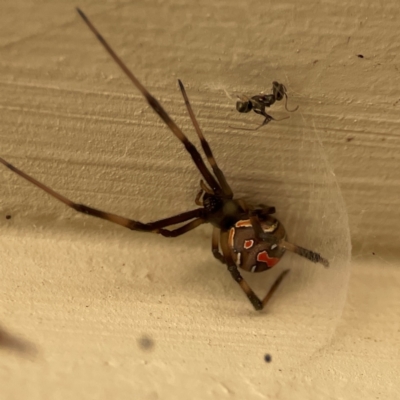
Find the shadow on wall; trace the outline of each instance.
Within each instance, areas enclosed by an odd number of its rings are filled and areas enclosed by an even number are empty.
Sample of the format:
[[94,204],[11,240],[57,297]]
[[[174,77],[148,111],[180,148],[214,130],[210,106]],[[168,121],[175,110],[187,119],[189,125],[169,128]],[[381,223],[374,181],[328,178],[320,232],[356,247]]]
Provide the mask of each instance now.
[[0,326],[0,350],[10,350],[19,353],[23,355],[32,356],[36,356],[37,352],[36,346],[32,343],[24,339],[22,339],[8,332],[4,327]]

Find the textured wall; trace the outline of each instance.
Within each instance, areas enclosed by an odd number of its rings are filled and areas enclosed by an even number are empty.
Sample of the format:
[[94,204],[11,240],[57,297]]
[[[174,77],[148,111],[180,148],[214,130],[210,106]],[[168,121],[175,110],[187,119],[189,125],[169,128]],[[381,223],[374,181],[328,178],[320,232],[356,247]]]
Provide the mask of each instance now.
[[[328,271],[288,254],[274,271],[248,278],[262,295],[284,267],[292,271],[264,312],[256,313],[226,271],[211,255],[209,225],[174,240],[135,232],[75,213],[0,166],[0,298],[0,390],[11,400],[29,391],[29,398],[105,398],[172,399],[186,398],[197,399],[321,399],[398,398],[400,313],[398,308],[400,278],[398,237],[400,180],[399,87],[398,23],[400,12],[397,2],[272,2],[207,1],[201,2],[109,2],[98,4],[84,0],[79,4],[134,72],[194,141],[198,143],[176,83],[178,77],[185,83],[193,108],[219,162],[238,196],[275,205],[292,241],[325,254],[333,265]],[[192,209],[200,177],[184,150],[86,28],[70,3],[2,1],[0,17],[0,156],[74,200],[146,222]],[[262,119],[255,114],[239,115],[234,108],[236,95],[269,91],[273,80],[285,83],[289,93],[289,107],[300,106],[297,112],[256,132],[232,129],[228,126],[255,127]],[[270,111],[278,119],[288,115],[281,104]],[[354,252],[349,262],[350,234]],[[264,362],[266,352],[272,355],[272,363]]]

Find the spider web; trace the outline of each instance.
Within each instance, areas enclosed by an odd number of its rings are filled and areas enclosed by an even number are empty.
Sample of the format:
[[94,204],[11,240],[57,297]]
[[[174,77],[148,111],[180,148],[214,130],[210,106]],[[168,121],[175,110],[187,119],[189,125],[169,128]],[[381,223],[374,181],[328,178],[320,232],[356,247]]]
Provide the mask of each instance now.
[[316,126],[317,114],[312,102],[302,99],[301,108],[290,116],[290,120],[279,122],[272,122],[267,126],[255,132],[246,132],[248,145],[257,148],[255,156],[244,169],[252,172],[252,180],[241,179],[237,185],[246,196],[246,200],[254,204],[263,203],[275,206],[277,210],[276,216],[286,228],[288,241],[319,253],[330,261],[330,267],[326,269],[322,265],[313,263],[295,254],[287,252],[277,267],[268,272],[268,278],[264,278],[263,274],[242,273],[244,277],[255,289],[260,296],[265,295],[266,290],[284,269],[291,270],[267,306],[268,320],[267,347],[277,355],[282,363],[291,367],[306,360],[330,342],[340,319],[346,298],[350,269],[351,245],[347,211],[336,177],[321,139],[321,130]]

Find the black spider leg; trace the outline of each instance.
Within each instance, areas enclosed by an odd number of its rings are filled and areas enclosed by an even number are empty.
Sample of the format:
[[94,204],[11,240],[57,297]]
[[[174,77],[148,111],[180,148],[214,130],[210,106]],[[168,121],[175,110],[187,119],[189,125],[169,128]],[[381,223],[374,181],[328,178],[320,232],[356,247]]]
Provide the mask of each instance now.
[[128,68],[100,34],[84,13],[78,8],[76,9],[86,24],[116,63],[142,94],[148,103],[166,124],[175,135],[182,143],[190,154],[196,166],[208,184],[217,195],[224,197],[225,194],[214,177],[205,165],[199,152],[182,131],[170,117],[160,104],[148,91]]
[[289,251],[293,252],[309,260],[314,263],[320,263],[326,268],[330,267],[329,266],[329,261],[320,255],[320,254],[304,248],[302,247],[286,241],[282,239],[278,245],[284,248]]
[[[65,197],[12,165],[0,157],[0,163],[4,164],[9,169],[26,180],[30,182],[69,207],[81,213],[104,219],[132,230],[146,232],[156,233],[166,237],[175,237],[183,234],[206,222],[206,214],[204,208],[200,208],[189,211],[167,218],[149,223],[144,223],[123,217],[115,214],[102,211],[82,204],[76,203]],[[163,229],[166,227],[185,222],[191,220],[193,220],[173,230]]]
[[284,270],[278,277],[264,298],[260,300],[240,273],[237,266],[233,260],[229,247],[228,242],[228,231],[222,230],[220,236],[220,244],[222,252],[222,256],[232,277],[239,285],[255,309],[256,310],[262,310],[266,305],[270,299],[281,283],[284,277],[288,274],[289,270]]
[[250,208],[244,201],[239,199],[239,202],[243,210],[248,213],[249,219],[251,223],[257,239],[264,242],[284,248],[289,251],[293,252],[315,263],[320,263],[326,267],[329,267],[329,261],[321,256],[320,254],[304,248],[289,242],[283,239],[277,239],[273,234],[268,232],[264,232],[262,228],[260,220],[267,215],[275,212],[275,207],[266,207],[264,214],[262,211],[264,210]]
[[[278,277],[273,284],[270,289],[261,301],[242,276],[239,271],[237,266],[233,260],[228,243],[228,231],[222,231],[218,228],[214,227],[212,237],[212,252],[215,258],[222,263],[227,265],[227,268],[233,278],[239,285],[253,306],[257,310],[262,310],[266,305],[281,283],[284,277],[288,274],[289,270],[284,270]],[[268,214],[275,211],[274,207],[269,207],[265,209],[265,213]],[[256,213],[261,210],[252,210]],[[220,252],[220,246],[222,252]]]
[[220,233],[220,229],[215,227],[213,228],[212,239],[212,250],[213,256],[223,264],[226,264],[226,261],[223,255],[224,254],[221,254],[219,247]]
[[261,217],[265,218],[268,215],[274,214],[276,213],[276,209],[274,206],[270,206],[263,204],[258,204],[254,207],[254,213]]
[[229,198],[233,198],[233,194],[232,190],[227,182],[225,177],[222,171],[218,166],[211,149],[203,134],[201,130],[198,122],[195,116],[185,89],[183,84],[179,78],[178,80],[179,86],[181,91],[189,114],[194,127],[199,137],[203,150],[206,155],[215,175],[225,194]]

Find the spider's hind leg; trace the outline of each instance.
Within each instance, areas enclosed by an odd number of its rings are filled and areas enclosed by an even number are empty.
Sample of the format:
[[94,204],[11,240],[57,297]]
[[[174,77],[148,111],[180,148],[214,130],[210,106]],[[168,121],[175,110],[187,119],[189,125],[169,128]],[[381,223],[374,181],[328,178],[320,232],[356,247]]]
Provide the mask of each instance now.
[[266,305],[281,283],[283,279],[287,274],[290,270],[286,270],[281,273],[267,293],[261,301],[240,273],[235,263],[232,258],[229,247],[228,242],[228,231],[222,231],[220,237],[220,244],[225,262],[230,273],[232,277],[239,285],[255,309],[256,310],[262,310]]
[[279,244],[279,246],[284,248],[289,251],[293,252],[309,260],[314,263],[318,263],[322,264],[325,268],[329,268],[329,261],[320,255],[320,254],[304,248],[302,247],[286,241],[282,240]]

